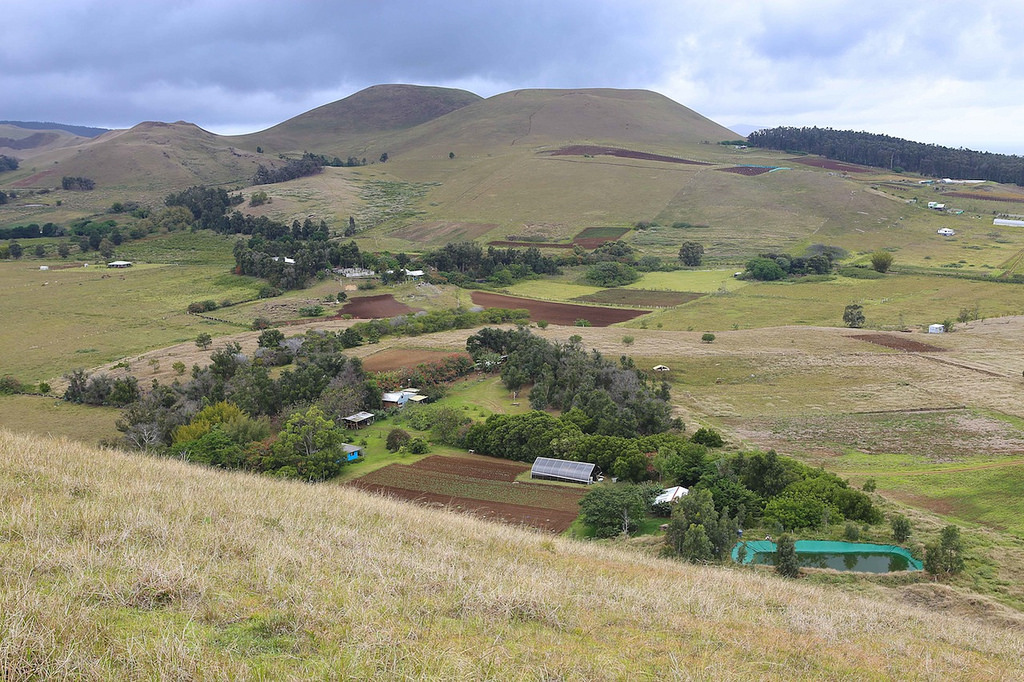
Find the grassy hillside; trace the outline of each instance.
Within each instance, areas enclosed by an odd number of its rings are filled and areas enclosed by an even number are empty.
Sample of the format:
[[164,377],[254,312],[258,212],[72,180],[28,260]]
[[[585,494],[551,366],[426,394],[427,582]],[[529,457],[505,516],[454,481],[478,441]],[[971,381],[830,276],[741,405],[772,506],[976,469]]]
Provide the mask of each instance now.
[[933,586],[893,587],[862,595],[780,579],[766,573],[689,566],[603,545],[576,542],[373,498],[338,486],[313,486],[200,469],[177,462],[85,448],[62,440],[32,439],[0,431],[0,574],[0,667],[10,679],[299,678],[567,679],[722,678],[832,679],[882,677],[980,679],[1013,678],[1024,647],[1013,621],[982,622],[967,615],[930,611],[914,604],[958,600],[955,591]]
[[[239,146],[255,150],[256,146],[262,146],[265,152],[292,152],[306,150],[324,154],[335,154],[344,159],[365,147],[368,139],[372,139],[386,132],[414,127],[480,100],[479,96],[466,91],[448,88],[407,85],[378,85],[363,90],[341,100],[324,105],[260,132],[229,138]],[[366,154],[358,153],[359,159]]]

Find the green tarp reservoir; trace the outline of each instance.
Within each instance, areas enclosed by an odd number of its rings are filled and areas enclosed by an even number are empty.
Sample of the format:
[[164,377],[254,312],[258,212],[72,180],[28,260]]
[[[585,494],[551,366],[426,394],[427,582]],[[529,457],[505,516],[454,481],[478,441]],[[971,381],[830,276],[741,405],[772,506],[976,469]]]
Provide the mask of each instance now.
[[[829,568],[840,571],[879,573],[922,570],[922,563],[912,557],[909,551],[902,547],[890,545],[828,541],[797,540],[794,545],[800,566],[815,568]],[[738,561],[741,544],[747,548],[743,564],[762,564],[773,565],[776,551],[776,543],[767,540],[739,542],[732,550],[732,559]]]

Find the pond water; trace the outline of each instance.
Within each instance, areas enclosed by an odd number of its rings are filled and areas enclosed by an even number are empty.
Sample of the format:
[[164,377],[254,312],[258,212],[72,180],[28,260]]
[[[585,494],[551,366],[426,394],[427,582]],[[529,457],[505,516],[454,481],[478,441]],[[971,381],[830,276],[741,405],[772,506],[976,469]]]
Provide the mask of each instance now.
[[[799,564],[804,567],[833,569],[839,571],[877,573],[884,573],[896,571],[922,570],[921,562],[914,559],[906,549],[896,546],[865,543],[852,543],[829,541],[796,541],[795,547]],[[743,563],[774,565],[776,548],[775,543],[768,541],[749,541],[745,543],[738,543],[732,550],[733,559],[738,561],[740,544],[745,544],[746,554]]]

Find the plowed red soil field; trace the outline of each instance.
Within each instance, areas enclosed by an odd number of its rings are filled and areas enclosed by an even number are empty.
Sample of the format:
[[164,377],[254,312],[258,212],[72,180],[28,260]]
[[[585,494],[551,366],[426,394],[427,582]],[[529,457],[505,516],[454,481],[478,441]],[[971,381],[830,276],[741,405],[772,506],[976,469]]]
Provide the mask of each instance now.
[[589,145],[574,145],[561,148],[550,153],[553,156],[565,155],[576,156],[592,156],[605,155],[624,158],[694,165],[712,165],[705,162],[695,161],[674,157],[618,148]]
[[887,334],[861,334],[850,337],[860,340],[898,350],[913,352],[945,352],[946,349],[911,339]]
[[555,485],[516,482],[514,477],[529,469],[528,465],[482,457],[431,456],[412,465],[393,464],[348,483],[358,488],[431,506],[443,507],[505,522],[558,532],[565,531],[579,514],[579,502],[587,489]]
[[947,192],[941,196],[1000,202],[1024,203],[1024,196],[997,195],[989,194],[982,192]]
[[548,302],[476,291],[472,293],[472,300],[474,304],[489,308],[525,309],[529,311],[532,320],[562,325],[573,325],[577,319],[586,319],[593,327],[605,327],[615,323],[626,321],[650,312],[649,310],[631,310]]
[[378,352],[362,359],[362,368],[368,372],[378,372],[404,368],[413,368],[420,364],[438,361],[453,355],[460,354],[447,351],[441,351],[419,350],[403,348]]
[[809,157],[807,158],[797,158],[789,159],[789,161],[806,165],[835,171],[853,173],[864,173],[873,171],[869,168],[833,160],[815,157]]
[[339,314],[350,314],[353,318],[366,319],[384,318],[417,312],[420,310],[406,305],[395,300],[391,293],[371,296],[364,296],[353,298],[342,307]]
[[737,167],[721,168],[715,170],[738,174],[746,176],[755,176],[770,172],[773,168],[750,166],[735,166]]

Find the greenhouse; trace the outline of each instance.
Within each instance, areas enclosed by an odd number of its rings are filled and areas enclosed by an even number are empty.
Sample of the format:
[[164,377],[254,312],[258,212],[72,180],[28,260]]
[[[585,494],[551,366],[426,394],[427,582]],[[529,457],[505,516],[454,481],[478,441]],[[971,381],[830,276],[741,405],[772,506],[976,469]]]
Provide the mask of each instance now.
[[586,484],[594,483],[596,464],[541,457],[538,457],[533,464],[531,471],[531,478],[562,481]]

